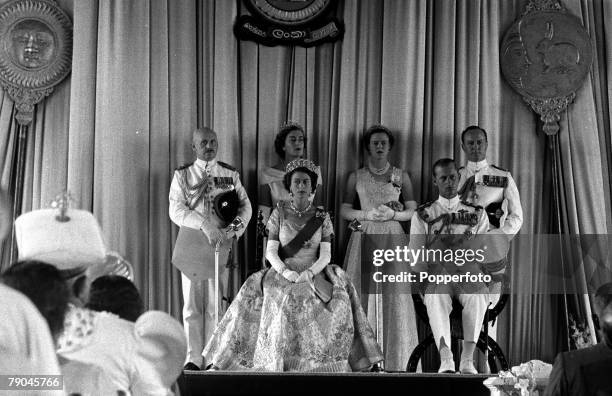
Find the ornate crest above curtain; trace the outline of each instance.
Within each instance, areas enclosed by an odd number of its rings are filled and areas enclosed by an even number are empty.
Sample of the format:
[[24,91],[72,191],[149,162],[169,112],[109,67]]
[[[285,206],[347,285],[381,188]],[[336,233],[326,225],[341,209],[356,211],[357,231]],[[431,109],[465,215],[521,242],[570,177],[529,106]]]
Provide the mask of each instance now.
[[[14,220],[21,213],[28,128],[32,121],[35,105],[51,94],[55,86],[61,82],[70,73],[72,60],[72,23],[68,15],[52,0],[12,0],[0,7],[0,84],[15,103],[18,138],[14,147],[16,161],[11,168],[9,191],[13,197],[13,205],[12,216]],[[16,256],[14,233],[11,242],[11,258]]]
[[576,92],[582,85],[590,70],[593,56],[590,38],[577,17],[569,13],[559,0],[531,0],[523,14],[505,33],[500,50],[500,59],[502,72],[509,85],[522,96],[535,112],[539,114],[544,124],[543,129],[546,134],[552,135],[558,132],[560,115],[575,98]]
[[244,4],[251,14],[242,15],[237,18],[234,27],[235,36],[242,40],[250,40],[267,46],[286,45],[296,45],[306,47],[310,47],[326,42],[335,41],[342,38],[344,31],[344,25],[336,18],[331,15],[337,6],[338,0],[242,0]]
[[63,80],[71,71],[72,49],[72,23],[68,15],[51,0],[15,0],[7,3],[0,8],[0,35],[2,42],[0,49],[0,83],[15,102],[17,107],[16,120],[22,125],[28,125],[32,120],[34,105],[53,92],[53,87]]

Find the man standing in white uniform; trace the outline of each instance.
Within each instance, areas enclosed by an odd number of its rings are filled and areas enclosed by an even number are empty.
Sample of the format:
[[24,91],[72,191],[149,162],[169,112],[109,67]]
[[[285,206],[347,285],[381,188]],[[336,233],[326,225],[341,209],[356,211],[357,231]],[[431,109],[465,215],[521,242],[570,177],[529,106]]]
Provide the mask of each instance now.
[[[507,236],[507,241],[496,240],[496,244],[508,249],[508,243],[519,231],[523,222],[523,213],[517,186],[509,171],[488,163],[486,156],[488,141],[486,130],[478,126],[469,126],[461,134],[461,146],[467,157],[468,161],[466,166],[460,168],[459,193],[461,199],[484,208],[489,218],[490,227],[488,233]],[[494,277],[490,296],[492,307],[496,305],[502,291],[502,279],[506,271],[507,260],[505,258],[496,262],[485,265],[484,269]],[[496,322],[489,327],[488,335],[496,339]]]
[[[469,126],[462,133],[461,139],[462,143],[461,147],[466,154],[468,161],[467,165],[459,169],[460,178],[459,183],[459,193],[462,199],[475,205],[482,206],[488,213],[490,224],[489,233],[505,234],[511,239],[516,235],[522,226],[523,216],[519,193],[516,184],[509,171],[487,163],[486,154],[488,144],[486,131],[477,126]],[[492,272],[496,272],[494,268]]]
[[[197,158],[194,163],[176,170],[170,187],[169,198],[169,216],[176,225],[202,231],[213,248],[217,242],[240,237],[244,232],[252,214],[251,205],[245,190],[240,181],[238,172],[232,167],[216,159],[218,144],[216,132],[209,128],[199,128],[194,130],[192,137],[192,148]],[[215,296],[214,295],[214,279],[194,280],[182,272],[182,286],[184,303],[183,312],[183,322],[188,342],[188,353],[185,369],[196,370],[203,368],[202,353],[205,344],[210,338],[214,329]],[[237,215],[228,227],[226,223],[215,210],[215,197],[229,192],[235,192],[237,196]],[[224,262],[219,264],[220,294],[227,290],[227,273]],[[202,265],[213,265],[215,259],[214,254],[205,261]]]

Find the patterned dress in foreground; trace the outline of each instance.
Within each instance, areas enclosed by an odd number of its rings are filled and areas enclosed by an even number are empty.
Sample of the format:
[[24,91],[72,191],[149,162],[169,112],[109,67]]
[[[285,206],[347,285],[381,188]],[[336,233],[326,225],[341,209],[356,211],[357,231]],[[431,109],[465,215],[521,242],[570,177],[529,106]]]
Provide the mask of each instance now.
[[[259,271],[248,278],[219,324],[203,353],[206,361],[210,361],[223,370],[300,371],[335,372],[365,370],[371,365],[382,360],[382,354],[362,309],[355,289],[342,269],[335,265],[329,265],[321,272],[325,279],[333,284],[332,299],[325,304],[315,293],[310,283],[291,283],[271,268]],[[323,224],[294,256],[285,260],[286,267],[300,273],[310,267],[316,259],[321,238],[330,236],[333,232],[331,221],[326,214]],[[281,201],[271,215],[268,225],[271,234],[278,234],[281,245],[288,244],[304,226],[292,221],[290,206]]]

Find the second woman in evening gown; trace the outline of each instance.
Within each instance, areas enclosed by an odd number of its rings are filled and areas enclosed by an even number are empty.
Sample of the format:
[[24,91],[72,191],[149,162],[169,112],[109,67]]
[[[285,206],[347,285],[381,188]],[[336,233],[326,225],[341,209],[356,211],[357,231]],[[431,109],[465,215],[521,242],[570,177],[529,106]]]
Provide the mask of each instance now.
[[[351,236],[345,256],[344,267],[361,296],[361,300],[371,325],[374,329],[378,342],[383,348],[385,359],[385,371],[405,371],[411,353],[418,343],[415,312],[409,285],[392,283],[378,284],[379,290],[371,279],[362,278],[362,265],[373,265],[371,260],[362,263],[361,251],[362,245],[362,232],[373,237],[369,238],[377,249],[393,249],[397,246],[408,245],[408,238],[399,221],[409,221],[414,213],[416,203],[413,198],[412,185],[408,174],[400,169],[389,164],[388,155],[393,145],[393,135],[385,126],[376,125],[369,128],[362,140],[369,154],[366,166],[351,173],[348,180],[341,213],[343,218],[350,221],[357,220],[362,226],[361,232],[354,231]],[[393,262],[384,265],[400,270],[409,270],[406,263]],[[352,207],[357,197],[359,201],[360,209]]]

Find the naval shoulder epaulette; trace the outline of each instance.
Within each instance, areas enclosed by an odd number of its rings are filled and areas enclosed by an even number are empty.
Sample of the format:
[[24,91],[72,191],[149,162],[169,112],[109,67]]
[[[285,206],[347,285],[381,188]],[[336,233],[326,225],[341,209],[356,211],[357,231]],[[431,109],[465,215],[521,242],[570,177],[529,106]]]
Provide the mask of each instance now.
[[508,170],[492,164],[491,166],[501,171],[508,172],[509,172]]
[[424,209],[430,206],[437,201],[434,200],[432,201],[431,201],[424,203],[417,207],[417,210],[422,209]]
[[233,171],[237,171],[237,169],[230,165],[226,163],[221,161],[217,161],[218,165],[220,165],[220,166],[230,170]]
[[417,207],[417,213],[420,218],[424,221],[426,222],[430,220],[430,215],[424,210],[429,207],[434,203],[437,201],[434,201],[436,200],[424,203]]
[[176,168],[175,170],[179,171],[185,169],[189,167],[194,163],[192,162],[193,163],[188,163],[183,165]]
[[464,200],[461,201],[461,202],[463,205],[475,208],[477,210],[481,210],[484,208],[480,205],[477,205]]

